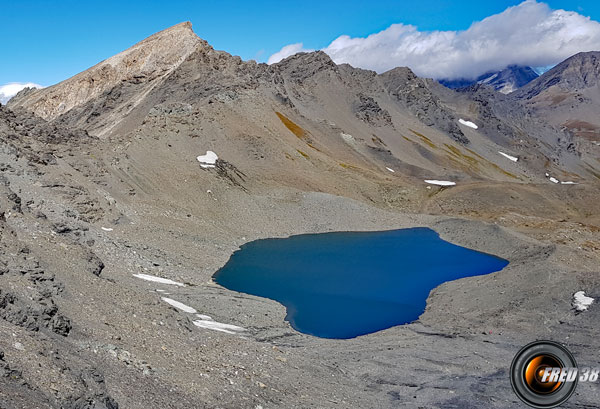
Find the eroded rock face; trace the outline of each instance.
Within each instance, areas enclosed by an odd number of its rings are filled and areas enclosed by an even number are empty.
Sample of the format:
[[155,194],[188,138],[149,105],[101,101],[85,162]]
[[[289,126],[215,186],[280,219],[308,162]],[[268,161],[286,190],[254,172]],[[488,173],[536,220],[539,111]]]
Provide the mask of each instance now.
[[450,111],[440,103],[439,98],[430,90],[427,82],[419,78],[409,68],[396,68],[380,75],[387,90],[393,98],[402,104],[426,125],[436,127],[449,134],[452,139],[462,144],[468,144],[469,140],[461,130],[457,124],[457,117]]
[[67,336],[72,327],[69,319],[58,313],[58,308],[54,303],[50,291],[43,291],[35,295],[33,302],[29,302],[17,297],[11,293],[0,293],[0,318],[31,331],[38,331],[43,327],[47,328],[59,335]]
[[392,125],[391,117],[388,111],[381,108],[377,102],[371,97],[359,93],[358,100],[354,105],[356,117],[370,124],[377,126],[388,125]]

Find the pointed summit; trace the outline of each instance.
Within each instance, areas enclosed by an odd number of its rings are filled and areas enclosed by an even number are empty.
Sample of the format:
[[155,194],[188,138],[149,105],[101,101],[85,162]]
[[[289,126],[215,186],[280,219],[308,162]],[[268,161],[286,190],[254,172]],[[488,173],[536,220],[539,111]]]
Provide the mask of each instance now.
[[21,106],[48,120],[54,119],[74,108],[83,104],[109,90],[123,82],[132,82],[150,88],[167,76],[185,60],[199,45],[207,45],[192,30],[191,22],[183,22],[154,34],[120,53],[103,61],[92,67],[68,79],[50,87],[33,91],[14,98],[11,102],[12,107]]
[[193,31],[191,22],[188,21],[179,23],[170,27],[153,34],[141,41],[122,53],[121,54],[125,53],[138,47],[146,47],[150,45],[162,47],[170,44],[175,46],[183,39],[199,39]]

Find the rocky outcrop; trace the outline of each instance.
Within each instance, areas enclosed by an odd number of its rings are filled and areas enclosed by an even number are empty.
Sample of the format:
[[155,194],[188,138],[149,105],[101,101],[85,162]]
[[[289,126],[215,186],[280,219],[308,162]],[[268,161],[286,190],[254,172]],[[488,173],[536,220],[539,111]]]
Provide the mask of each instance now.
[[457,124],[457,118],[451,111],[444,107],[436,96],[430,91],[428,83],[415,75],[410,69],[404,67],[402,68],[396,68],[380,75],[387,92],[395,99],[403,105],[426,125],[435,127],[449,134],[450,137],[461,144],[468,144],[469,140],[461,130]]
[[354,104],[354,111],[357,118],[372,125],[381,126],[392,125],[392,120],[388,111],[381,108],[375,99],[369,96],[363,94],[359,94],[358,99]]

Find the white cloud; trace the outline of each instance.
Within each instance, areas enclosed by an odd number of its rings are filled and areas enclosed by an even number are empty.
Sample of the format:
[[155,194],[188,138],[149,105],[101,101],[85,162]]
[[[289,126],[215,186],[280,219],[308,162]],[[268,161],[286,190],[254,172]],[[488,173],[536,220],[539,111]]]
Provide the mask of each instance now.
[[[343,34],[323,50],[337,63],[348,63],[354,66],[383,72],[398,66],[408,66],[419,76],[438,78],[473,78],[485,72],[501,69],[511,64],[539,67],[553,65],[579,52],[600,50],[600,23],[575,12],[562,10],[552,10],[547,4],[528,0],[516,6],[510,7],[503,12],[473,23],[466,31],[420,31],[413,25],[395,24],[380,32],[364,37],[353,38]],[[303,51],[301,43],[287,46],[270,58],[269,63],[277,61],[281,55],[289,56],[295,52]]]
[[310,52],[315,50],[309,49],[303,49],[303,43],[294,43],[296,44],[291,44],[283,47],[280,51],[270,56],[266,64],[271,64],[276,63],[292,55],[296,54],[300,52]]
[[44,88],[41,85],[29,82],[30,83],[19,83],[15,82],[13,83],[8,83],[0,86],[0,103],[5,104],[15,95],[20,91],[27,87]]

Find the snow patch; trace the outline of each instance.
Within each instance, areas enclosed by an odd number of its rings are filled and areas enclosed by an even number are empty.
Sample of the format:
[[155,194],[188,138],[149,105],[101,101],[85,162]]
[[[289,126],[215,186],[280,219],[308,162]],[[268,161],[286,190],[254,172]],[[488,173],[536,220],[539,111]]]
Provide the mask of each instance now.
[[486,84],[490,82],[496,78],[498,77],[498,73],[496,73],[484,79],[477,82],[479,84]]
[[425,183],[441,186],[452,186],[456,185],[456,183],[451,181],[435,180],[424,180]]
[[514,162],[517,162],[519,158],[517,157],[512,156],[500,151],[498,151],[499,154],[510,160]]
[[478,126],[474,123],[470,121],[464,120],[461,118],[457,121],[461,124],[470,127],[474,129],[478,129]]
[[558,183],[565,184],[577,184],[574,182],[569,182],[571,181],[565,182],[561,182],[557,179],[556,178],[551,176],[547,173],[545,173],[546,176],[549,180],[550,181],[556,184],[560,184]]
[[194,320],[193,324],[201,328],[209,329],[224,332],[230,334],[235,334],[238,332],[245,331],[245,329],[241,327],[229,324],[220,323],[212,320]]
[[178,301],[165,297],[161,297],[162,300],[174,307],[184,312],[193,314],[197,313],[197,310]]
[[395,173],[395,170],[392,169],[388,167],[386,167],[387,170],[393,173]]
[[354,142],[355,140],[355,139],[352,135],[341,132],[340,135],[345,142]]
[[113,231],[113,228],[111,228],[101,227],[101,229],[107,232],[109,232]]
[[573,296],[573,300],[572,304],[574,308],[578,311],[583,311],[587,310],[590,305],[594,302],[594,298],[593,298],[586,296],[584,291],[577,291]]
[[212,151],[207,151],[205,155],[203,155],[197,156],[197,159],[200,163],[202,168],[214,168],[215,164],[218,159],[218,157],[216,153]]
[[207,315],[200,314],[196,314],[196,317],[200,318],[202,320],[214,321],[215,320],[211,317]]
[[503,86],[499,91],[500,92],[504,94],[508,94],[513,92],[515,91],[517,87],[512,83],[511,83]]
[[186,286],[182,283],[178,282],[168,279],[150,275],[146,274],[133,274],[134,277],[142,279],[148,281],[156,282],[164,284],[180,286],[181,287]]

